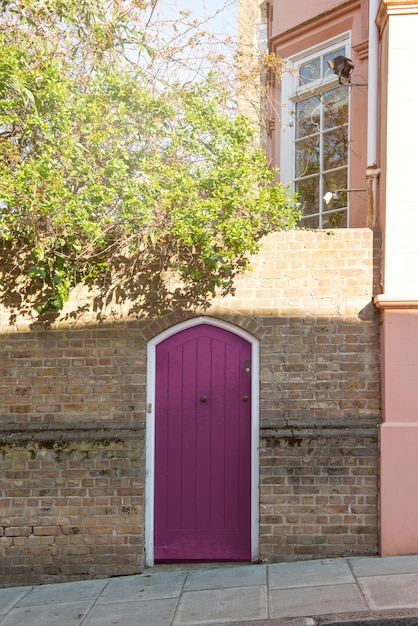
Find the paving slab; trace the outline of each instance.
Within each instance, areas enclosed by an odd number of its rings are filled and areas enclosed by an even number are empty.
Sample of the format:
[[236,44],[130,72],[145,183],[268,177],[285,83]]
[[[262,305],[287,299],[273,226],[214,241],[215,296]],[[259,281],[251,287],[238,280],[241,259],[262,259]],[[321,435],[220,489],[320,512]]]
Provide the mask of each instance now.
[[[166,598],[157,600],[147,600],[139,602],[128,602],[112,604],[107,604],[95,605],[81,626],[167,626],[171,624],[177,606],[178,598],[170,599]],[[62,626],[67,626],[67,624],[62,623]]]
[[54,604],[45,605],[27,606],[14,609],[0,620],[0,626],[55,626],[60,625],[65,626],[69,625],[76,626],[81,623],[92,603],[90,600],[83,602],[62,602]]
[[299,587],[284,589],[279,589],[270,591],[269,598],[270,617],[276,618],[281,617],[286,617],[309,616],[330,614],[339,612],[358,611],[363,611],[368,609],[367,605],[361,593],[356,584],[341,584],[336,585],[314,586]]
[[[316,621],[311,617],[290,617],[284,618],[263,620],[259,620],[248,622],[233,622],[227,625],[228,626],[317,626]],[[222,624],[217,624],[217,626],[226,626]]]
[[12,588],[4,588],[0,589],[0,617],[4,615],[26,595],[31,591],[31,587],[16,587]]
[[324,622],[321,626],[417,626],[417,617],[402,617],[400,618],[376,618],[363,620],[330,622]]
[[358,583],[361,588],[363,593],[369,604],[371,609],[409,608],[418,607],[418,573],[412,573],[408,574],[384,575],[365,577],[358,578]]
[[187,572],[166,572],[162,573],[130,576],[111,579],[98,600],[98,604],[149,600],[154,599],[175,598],[179,597],[183,587]]
[[344,559],[326,559],[322,560],[310,561],[276,564],[268,566],[269,589],[283,589],[295,587],[316,586],[332,584],[354,583],[355,579],[346,560]]
[[109,579],[100,579],[98,580],[79,581],[75,582],[51,584],[33,587],[30,592],[17,602],[18,607],[63,603],[76,601],[91,600],[95,599],[102,591],[108,583]]
[[267,619],[267,591],[265,586],[245,587],[184,592],[181,597],[172,626],[198,626],[204,624],[211,624],[228,623],[240,621],[260,620]]
[[410,555],[412,556],[378,557],[351,557],[347,559],[356,577],[359,576],[368,576],[390,574],[397,574],[414,573],[418,572],[418,555]]
[[246,566],[227,569],[192,571],[188,572],[184,587],[184,591],[238,587],[266,585],[267,580],[266,571],[266,566],[257,565],[253,566]]

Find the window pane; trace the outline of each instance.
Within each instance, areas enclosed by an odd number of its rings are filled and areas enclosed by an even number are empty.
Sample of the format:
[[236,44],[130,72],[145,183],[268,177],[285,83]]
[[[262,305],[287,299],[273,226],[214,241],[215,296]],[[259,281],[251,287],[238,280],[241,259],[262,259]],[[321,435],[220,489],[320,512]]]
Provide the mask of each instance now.
[[304,218],[301,222],[301,226],[308,228],[317,229],[319,228],[319,215],[318,215],[307,218]]
[[346,54],[345,47],[328,54],[324,55],[323,60],[323,75],[325,76],[327,72],[329,73],[333,73],[332,69],[330,69],[328,65],[328,61],[334,59],[338,56],[346,56]]
[[296,155],[296,176],[299,178],[303,176],[308,176],[314,174],[319,173],[320,169],[320,135],[314,135],[295,143]]
[[[324,194],[329,191],[335,191],[339,189],[347,189],[347,168],[328,173],[323,176],[323,192]],[[330,203],[327,208],[334,209],[347,206],[347,194],[344,192],[339,195],[338,200],[332,199]]]
[[322,223],[323,228],[347,228],[347,210],[342,211],[335,211],[327,214],[323,214]]
[[319,176],[296,182],[296,191],[300,197],[302,212],[303,210],[304,215],[309,215],[319,212]]
[[345,87],[338,87],[338,88],[325,92],[322,96],[322,100],[324,107],[324,115],[323,126],[324,130],[337,126],[341,126],[348,123],[348,89]]
[[296,104],[296,138],[300,138],[319,131],[320,125],[320,116],[321,102],[319,98],[315,97],[312,97]]
[[338,127],[324,133],[323,138],[324,169],[327,170],[347,165],[348,159],[348,147],[347,126]]
[[303,64],[299,68],[299,84],[302,85],[318,79],[321,77],[321,58],[319,57]]

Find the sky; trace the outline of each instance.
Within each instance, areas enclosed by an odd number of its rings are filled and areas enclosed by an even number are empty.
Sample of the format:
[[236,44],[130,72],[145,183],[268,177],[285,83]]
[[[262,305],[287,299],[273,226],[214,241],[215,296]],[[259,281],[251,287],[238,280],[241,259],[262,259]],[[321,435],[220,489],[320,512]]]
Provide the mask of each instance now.
[[191,15],[199,19],[215,15],[218,11],[222,11],[216,17],[210,21],[211,27],[217,31],[233,36],[236,35],[237,25],[237,0],[164,0],[166,5],[181,10],[191,11]]
[[[159,15],[173,24],[182,11],[189,14],[187,18],[182,19],[189,24],[195,19],[199,22],[194,32],[205,32],[206,34],[198,38],[199,45],[187,45],[179,54],[179,58],[183,53],[183,59],[188,58],[180,72],[183,77],[191,78],[208,69],[213,69],[213,65],[207,59],[212,59],[218,55],[222,55],[223,60],[215,62],[216,67],[221,71],[221,66],[228,67],[232,61],[235,51],[233,44],[237,38],[237,0],[159,0],[158,7]],[[175,42],[187,42],[188,37],[193,34],[193,29],[180,26],[178,31],[175,25],[166,29],[162,37]],[[185,34],[185,38],[176,38],[176,32]],[[221,43],[228,37],[231,39],[226,45]],[[182,68],[181,61],[177,68]]]

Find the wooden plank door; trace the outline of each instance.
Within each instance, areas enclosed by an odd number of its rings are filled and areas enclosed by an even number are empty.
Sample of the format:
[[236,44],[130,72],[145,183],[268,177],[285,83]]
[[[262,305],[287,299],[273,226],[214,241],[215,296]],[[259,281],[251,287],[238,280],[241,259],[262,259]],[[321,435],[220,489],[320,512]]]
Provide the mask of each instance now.
[[156,351],[156,390],[154,552],[155,562],[184,561],[251,561],[251,343],[227,330],[207,324],[200,324],[177,333],[158,344]]

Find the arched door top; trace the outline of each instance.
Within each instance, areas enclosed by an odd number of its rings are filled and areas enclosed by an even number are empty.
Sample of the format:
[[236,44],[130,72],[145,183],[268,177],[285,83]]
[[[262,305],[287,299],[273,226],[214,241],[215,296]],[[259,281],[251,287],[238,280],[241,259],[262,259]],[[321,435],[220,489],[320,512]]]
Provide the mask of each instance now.
[[211,316],[198,316],[176,324],[162,331],[150,340],[148,346],[155,346],[170,336],[191,327],[202,324],[208,324],[222,328],[240,336],[248,341],[252,344],[258,345],[258,339],[245,330],[234,324]]

